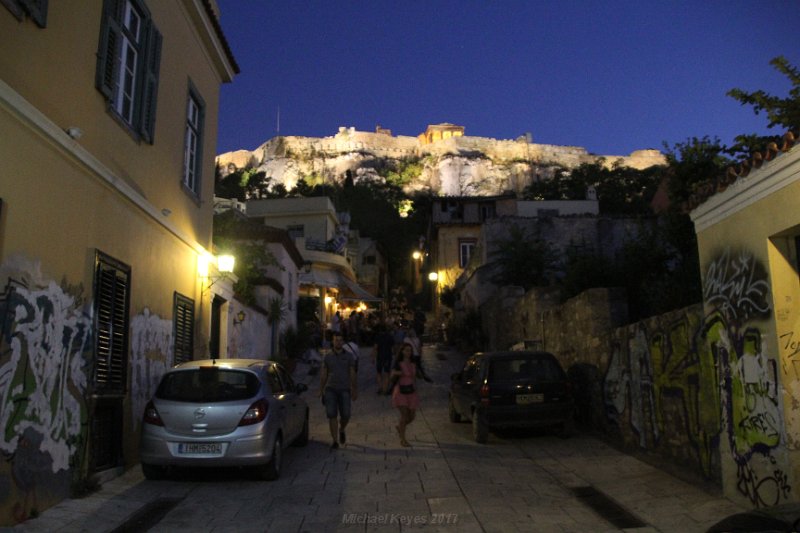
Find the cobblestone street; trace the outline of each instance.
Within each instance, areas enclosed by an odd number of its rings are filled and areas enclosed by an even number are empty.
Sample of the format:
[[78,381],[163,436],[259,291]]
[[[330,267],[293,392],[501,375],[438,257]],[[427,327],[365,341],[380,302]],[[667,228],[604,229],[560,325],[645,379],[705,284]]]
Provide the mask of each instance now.
[[255,482],[241,476],[195,473],[168,481],[144,481],[138,467],[105,485],[101,491],[81,500],[67,500],[14,530],[31,532],[74,531],[125,531],[263,532],[377,531],[540,532],[626,531],[699,532],[739,508],[731,502],[678,479],[585,435],[564,439],[546,433],[492,436],[487,446],[472,441],[470,424],[450,424],[447,415],[448,376],[459,368],[465,357],[453,351],[439,351],[431,345],[424,347],[425,364],[435,383],[419,385],[423,406],[407,432],[412,448],[402,448],[394,429],[398,418],[387,397],[377,395],[368,349],[361,348],[360,392],[347,433],[348,445],[331,451],[327,422],[317,396],[319,378],[300,365],[294,375],[311,387],[305,395],[312,408],[311,440],[307,447],[287,449],[282,477],[274,482]]

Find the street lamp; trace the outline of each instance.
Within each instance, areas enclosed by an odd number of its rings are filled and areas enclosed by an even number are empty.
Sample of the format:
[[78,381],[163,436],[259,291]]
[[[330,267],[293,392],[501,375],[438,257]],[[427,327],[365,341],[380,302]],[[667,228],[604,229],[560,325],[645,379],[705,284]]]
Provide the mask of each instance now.
[[420,266],[421,265],[422,253],[418,250],[414,250],[411,255],[412,257],[412,291],[414,294],[418,293],[421,289]]

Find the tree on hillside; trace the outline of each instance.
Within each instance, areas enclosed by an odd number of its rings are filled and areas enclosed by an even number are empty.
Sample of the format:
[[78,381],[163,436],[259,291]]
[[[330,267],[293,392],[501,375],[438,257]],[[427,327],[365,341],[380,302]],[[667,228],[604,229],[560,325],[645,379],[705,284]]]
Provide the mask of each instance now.
[[505,239],[498,241],[496,249],[490,253],[490,264],[497,270],[491,282],[501,286],[512,285],[523,287],[526,291],[536,286],[548,285],[548,276],[556,262],[556,255],[551,245],[537,234],[529,234],[522,228],[515,224],[509,228],[509,236]]
[[410,272],[405,272],[409,266],[408,260],[412,248],[420,236],[426,234],[429,211],[424,197],[413,198],[413,207],[407,218],[400,217],[400,206],[404,201],[409,199],[397,185],[375,183],[365,184],[360,183],[350,186],[336,186],[328,189],[338,211],[350,212],[351,218],[351,227],[359,230],[362,235],[375,239],[386,254],[390,269],[389,276],[391,284],[402,283]]
[[663,173],[663,167],[651,167],[641,170],[625,166],[618,161],[608,168],[604,165],[604,160],[592,163],[585,163],[571,170],[559,168],[551,179],[534,182],[523,191],[523,198],[533,200],[585,200],[590,187],[595,189],[599,203],[600,213],[605,214],[648,214],[650,210],[650,203]]
[[217,173],[215,181],[215,195],[222,198],[233,198],[243,201],[251,199],[284,197],[286,193],[285,188],[282,184],[273,185],[271,177],[267,177],[265,171],[259,171],[253,168],[236,169],[224,177]]

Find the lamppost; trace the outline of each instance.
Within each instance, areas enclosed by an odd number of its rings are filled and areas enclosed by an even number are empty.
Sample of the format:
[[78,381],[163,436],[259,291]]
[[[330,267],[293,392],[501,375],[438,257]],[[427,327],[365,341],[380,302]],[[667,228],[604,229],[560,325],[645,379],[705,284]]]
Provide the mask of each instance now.
[[437,271],[431,271],[428,275],[428,281],[430,282],[431,300],[431,310],[435,318],[435,324],[439,327],[440,322],[438,300],[438,284],[439,276]]
[[415,250],[412,254],[413,263],[412,266],[412,285],[413,293],[416,294],[421,291],[420,266],[423,255],[419,250]]

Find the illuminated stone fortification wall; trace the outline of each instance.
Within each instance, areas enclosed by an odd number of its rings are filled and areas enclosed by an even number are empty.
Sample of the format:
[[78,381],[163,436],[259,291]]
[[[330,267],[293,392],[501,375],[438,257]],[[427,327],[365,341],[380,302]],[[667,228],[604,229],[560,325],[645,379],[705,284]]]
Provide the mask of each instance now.
[[461,136],[450,137],[428,144],[422,144],[417,137],[405,136],[391,136],[384,133],[363,132],[350,128],[341,127],[336,135],[322,138],[293,136],[272,138],[252,152],[241,150],[218,155],[218,162],[223,165],[233,162],[237,167],[254,157],[257,164],[269,159],[285,157],[323,158],[335,157],[344,153],[363,152],[382,157],[413,157],[481,154],[495,161],[528,161],[539,164],[558,164],[571,167],[605,158],[608,165],[620,159],[628,166],[639,168],[665,163],[664,156],[657,150],[637,150],[626,156],[618,155],[591,155],[583,147],[529,143],[522,140],[501,140],[483,137]]

